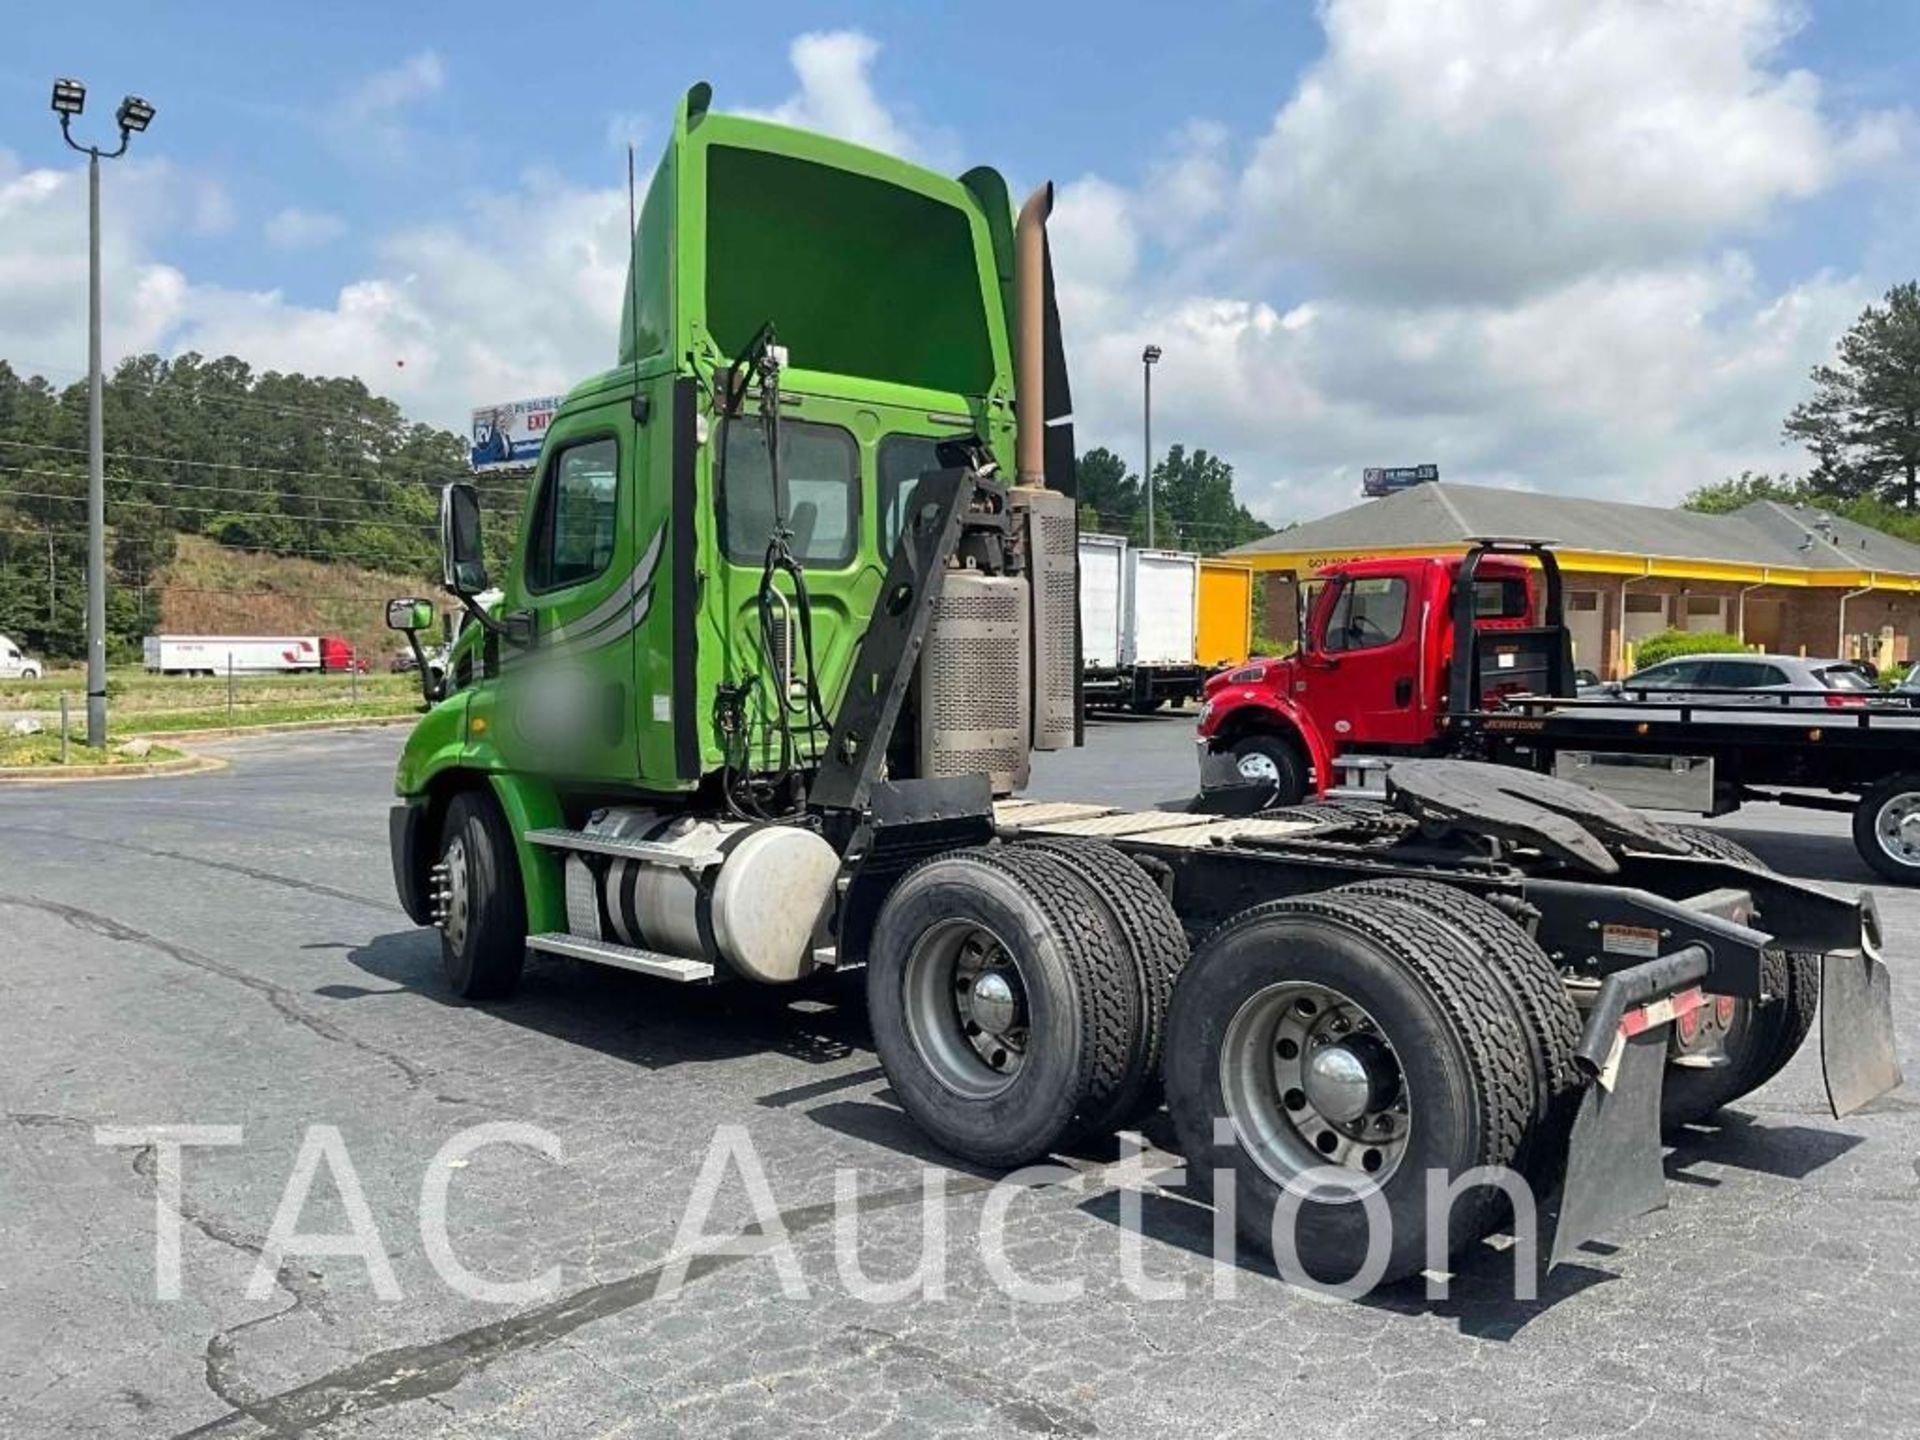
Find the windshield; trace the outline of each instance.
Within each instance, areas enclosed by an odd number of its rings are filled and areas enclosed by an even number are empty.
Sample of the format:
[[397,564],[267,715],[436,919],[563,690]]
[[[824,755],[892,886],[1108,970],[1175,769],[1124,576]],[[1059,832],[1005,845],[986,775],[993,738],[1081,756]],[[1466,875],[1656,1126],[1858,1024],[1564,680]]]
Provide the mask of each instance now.
[[1828,689],[1861,692],[1875,690],[1876,686],[1863,670],[1851,664],[1831,666],[1816,672],[1816,676]]

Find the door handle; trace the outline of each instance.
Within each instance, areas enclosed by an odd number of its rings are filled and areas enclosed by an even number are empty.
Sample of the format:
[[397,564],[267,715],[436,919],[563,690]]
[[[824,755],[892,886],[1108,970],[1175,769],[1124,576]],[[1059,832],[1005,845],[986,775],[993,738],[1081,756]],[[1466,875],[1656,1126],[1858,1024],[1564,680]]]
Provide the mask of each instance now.
[[1414,684],[1414,679],[1410,675],[1396,679],[1394,693],[1395,705],[1399,708],[1406,708],[1412,703]]

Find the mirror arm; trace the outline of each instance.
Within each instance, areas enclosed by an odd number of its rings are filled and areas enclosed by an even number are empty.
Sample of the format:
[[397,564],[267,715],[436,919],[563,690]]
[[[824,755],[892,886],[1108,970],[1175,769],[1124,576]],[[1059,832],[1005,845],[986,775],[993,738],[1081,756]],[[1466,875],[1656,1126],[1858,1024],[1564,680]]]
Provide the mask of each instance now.
[[533,618],[530,612],[517,612],[502,619],[495,618],[471,596],[453,592],[465,611],[486,633],[522,649],[532,648],[535,642]]
[[405,633],[420,678],[423,698],[430,707],[445,696],[445,676],[436,682],[416,630],[410,630]]

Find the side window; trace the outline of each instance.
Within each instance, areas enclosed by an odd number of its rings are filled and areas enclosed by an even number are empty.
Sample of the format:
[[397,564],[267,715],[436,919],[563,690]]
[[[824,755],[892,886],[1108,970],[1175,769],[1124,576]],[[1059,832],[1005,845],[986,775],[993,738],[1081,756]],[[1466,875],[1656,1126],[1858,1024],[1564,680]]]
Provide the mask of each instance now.
[[600,575],[610,563],[616,540],[619,453],[617,441],[609,437],[572,444],[551,455],[535,503],[536,507],[527,560],[527,588],[535,594],[578,584]]
[[929,436],[889,435],[882,440],[878,450],[877,498],[878,549],[882,559],[890,561],[906,517],[911,511],[914,492],[921,474],[940,466],[936,451],[938,442]]
[[1708,666],[1701,683],[1710,688],[1748,689],[1787,684],[1787,675],[1776,666],[1751,661],[1720,661]]
[[1342,585],[1328,620],[1324,648],[1329,652],[1353,651],[1389,644],[1401,637],[1407,612],[1407,586],[1404,578],[1353,578]]
[[1674,690],[1702,684],[1705,662],[1689,661],[1671,663],[1652,668],[1633,678],[1630,683],[1634,689],[1655,690]]
[[784,419],[779,424],[780,468],[785,504],[776,508],[765,433],[757,414],[726,420],[720,500],[727,557],[737,563],[758,566],[763,562],[779,511],[785,510],[794,556],[809,567],[837,567],[854,559],[858,535],[859,454],[852,435],[837,426]]

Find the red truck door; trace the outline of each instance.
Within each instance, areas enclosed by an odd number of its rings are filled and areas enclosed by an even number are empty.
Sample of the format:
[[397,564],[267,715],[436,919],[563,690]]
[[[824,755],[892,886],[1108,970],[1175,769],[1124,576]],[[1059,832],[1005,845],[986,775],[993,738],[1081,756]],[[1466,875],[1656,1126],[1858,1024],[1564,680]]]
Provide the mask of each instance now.
[[1378,745],[1412,745],[1427,740],[1429,724],[1419,676],[1421,619],[1417,599],[1406,574],[1340,576],[1318,599],[1302,657],[1303,703],[1310,709],[1337,750]]

